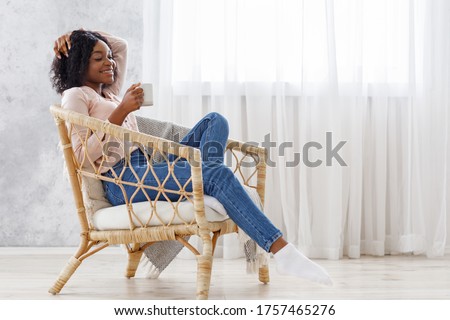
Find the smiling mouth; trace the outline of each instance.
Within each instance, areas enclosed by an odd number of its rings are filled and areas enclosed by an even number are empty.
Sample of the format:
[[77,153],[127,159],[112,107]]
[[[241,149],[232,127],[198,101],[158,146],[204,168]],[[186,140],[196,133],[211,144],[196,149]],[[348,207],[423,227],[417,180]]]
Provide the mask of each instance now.
[[99,72],[104,74],[106,73],[107,74],[113,74],[113,70],[103,70],[105,71],[101,71]]

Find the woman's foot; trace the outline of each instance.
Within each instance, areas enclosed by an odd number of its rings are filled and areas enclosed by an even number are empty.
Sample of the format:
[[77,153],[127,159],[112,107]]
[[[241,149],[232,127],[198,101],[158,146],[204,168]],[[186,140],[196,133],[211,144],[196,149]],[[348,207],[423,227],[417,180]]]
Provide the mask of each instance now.
[[292,244],[288,243],[274,254],[277,270],[280,274],[294,276],[306,279],[321,284],[330,286],[332,285],[332,281],[329,275],[323,268],[306,257],[298,250]]

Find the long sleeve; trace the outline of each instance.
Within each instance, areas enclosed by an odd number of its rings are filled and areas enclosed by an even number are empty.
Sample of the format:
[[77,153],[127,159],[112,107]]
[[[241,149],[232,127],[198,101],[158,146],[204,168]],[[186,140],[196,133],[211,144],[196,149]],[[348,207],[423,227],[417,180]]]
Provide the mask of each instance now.
[[[88,133],[88,129],[77,126],[72,127],[74,128],[69,129],[69,133],[71,136],[72,147],[76,158],[80,164],[84,162],[85,166],[90,164],[88,158],[85,158],[85,152],[92,162],[94,162],[102,156],[102,150],[103,146],[102,141],[106,136],[103,134],[99,134],[91,133],[89,137],[86,137]],[[81,88],[73,88],[65,91],[62,100],[62,107],[82,114],[90,117],[89,110],[89,101],[85,94]]]
[[127,50],[128,46],[126,40],[120,38],[103,32],[98,32],[107,39],[113,53],[113,57],[116,64],[116,78],[113,84],[104,87],[103,92],[105,96],[110,95],[119,96],[121,90],[126,76],[127,64]]

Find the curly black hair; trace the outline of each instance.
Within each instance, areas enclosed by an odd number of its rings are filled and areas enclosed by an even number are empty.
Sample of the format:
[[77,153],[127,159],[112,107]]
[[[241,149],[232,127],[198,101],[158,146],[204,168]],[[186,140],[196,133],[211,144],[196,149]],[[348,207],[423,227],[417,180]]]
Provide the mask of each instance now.
[[71,33],[70,40],[71,46],[68,57],[61,55],[61,59],[55,57],[51,66],[50,75],[53,88],[61,95],[64,91],[73,87],[79,87],[83,85],[86,72],[89,64],[89,60],[93,49],[99,39],[111,47],[105,37],[96,32],[81,30],[76,30]]

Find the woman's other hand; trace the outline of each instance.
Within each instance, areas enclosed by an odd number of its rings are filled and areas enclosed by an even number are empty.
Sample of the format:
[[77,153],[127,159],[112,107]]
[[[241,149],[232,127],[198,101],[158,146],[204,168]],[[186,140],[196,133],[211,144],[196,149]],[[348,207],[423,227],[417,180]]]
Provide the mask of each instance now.
[[70,40],[71,32],[70,32],[61,36],[54,42],[54,46],[53,48],[55,55],[58,59],[61,59],[61,54],[64,54],[67,58],[70,48],[71,48],[71,44]]

